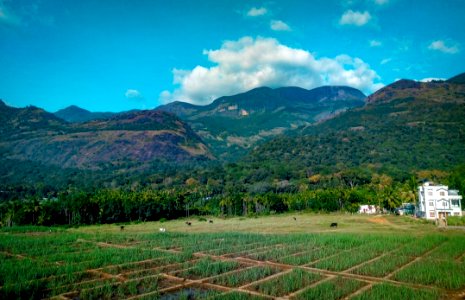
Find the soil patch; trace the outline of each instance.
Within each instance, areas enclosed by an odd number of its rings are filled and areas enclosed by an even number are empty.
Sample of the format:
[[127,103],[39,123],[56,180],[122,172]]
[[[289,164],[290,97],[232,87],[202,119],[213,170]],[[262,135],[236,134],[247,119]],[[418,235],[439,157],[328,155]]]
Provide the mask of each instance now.
[[369,218],[368,221],[372,223],[381,224],[391,224],[390,222],[383,217],[371,217],[373,218]]

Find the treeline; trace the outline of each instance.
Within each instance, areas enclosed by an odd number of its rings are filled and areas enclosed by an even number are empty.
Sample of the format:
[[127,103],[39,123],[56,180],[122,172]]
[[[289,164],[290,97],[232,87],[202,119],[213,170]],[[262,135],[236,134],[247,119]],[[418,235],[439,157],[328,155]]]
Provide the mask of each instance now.
[[448,184],[454,188],[459,188],[463,194],[465,186],[465,167],[463,166],[450,173],[439,171],[423,171],[401,181],[384,174],[371,173],[367,170],[359,169],[352,169],[329,175],[315,174],[299,179],[280,179],[248,182],[246,177],[234,180],[225,180],[200,177],[189,177],[181,184],[159,188],[155,185],[126,185],[86,190],[71,187],[64,191],[55,191],[48,189],[41,189],[48,194],[44,195],[21,193],[21,198],[0,201],[0,222],[1,226],[24,225],[53,225],[57,224],[68,225],[95,224],[172,219],[197,215],[243,215],[247,216],[305,210],[330,212],[335,211],[357,212],[361,204],[371,204],[390,211],[404,203],[416,203],[417,187],[422,178],[428,178],[437,182]]

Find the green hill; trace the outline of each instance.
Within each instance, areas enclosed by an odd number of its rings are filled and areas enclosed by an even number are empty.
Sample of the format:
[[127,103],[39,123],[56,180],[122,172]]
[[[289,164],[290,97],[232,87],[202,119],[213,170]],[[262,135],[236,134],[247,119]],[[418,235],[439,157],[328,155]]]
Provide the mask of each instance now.
[[349,87],[337,86],[327,86],[308,90],[296,87],[286,87],[274,89],[263,87],[254,89],[240,94],[218,98],[210,104],[205,106],[198,106],[181,102],[175,102],[162,106],[156,109],[174,113],[190,124],[215,153],[217,157],[227,160],[238,158],[257,145],[278,135],[301,126],[323,121],[349,108],[360,106],[364,104],[365,95],[358,90]]
[[364,107],[353,109],[336,117],[319,124],[304,127],[294,132],[293,136],[280,136],[254,150],[245,160],[244,164],[253,174],[266,172],[277,177],[305,177],[310,174],[338,172],[350,168],[365,168],[397,176],[401,176],[415,170],[430,169],[450,169],[465,162],[463,151],[465,147],[465,85],[448,82],[437,82],[423,83],[407,80],[402,80],[385,87],[369,97]]
[[14,108],[1,104],[0,109],[0,151],[3,160],[13,160],[17,162],[33,162],[65,168],[73,168],[97,170],[102,169],[122,169],[126,171],[134,168],[138,168],[157,162],[181,163],[199,160],[210,160],[212,156],[206,146],[188,125],[172,114],[151,110],[130,112],[116,115],[106,120],[98,120],[82,123],[69,124],[54,115],[36,107]]

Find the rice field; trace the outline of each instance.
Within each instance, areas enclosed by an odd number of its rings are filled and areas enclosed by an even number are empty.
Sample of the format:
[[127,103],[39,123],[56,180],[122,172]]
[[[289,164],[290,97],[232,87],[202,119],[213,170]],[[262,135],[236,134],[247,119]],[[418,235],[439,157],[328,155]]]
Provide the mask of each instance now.
[[[422,230],[393,232],[384,229],[371,232],[344,230],[344,223],[340,228],[318,232],[297,232],[285,234],[279,229],[276,233],[236,232],[189,232],[190,228],[177,231],[170,229],[165,232],[144,230],[136,231],[130,224],[122,231],[115,225],[74,229],[23,227],[0,230],[0,299],[278,299],[462,299],[465,295],[465,232],[443,232],[427,226]],[[156,222],[145,226],[159,226]],[[222,222],[215,219],[215,224]]]

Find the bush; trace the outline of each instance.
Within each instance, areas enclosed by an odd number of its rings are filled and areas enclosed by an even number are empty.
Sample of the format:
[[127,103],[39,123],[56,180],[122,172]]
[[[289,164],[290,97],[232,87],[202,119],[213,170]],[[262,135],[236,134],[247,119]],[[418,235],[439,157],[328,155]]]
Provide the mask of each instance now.
[[447,218],[447,222],[449,226],[465,226],[465,217],[457,216],[450,216]]
[[199,217],[198,220],[200,222],[206,222],[207,220],[207,219],[203,217]]
[[162,218],[158,220],[160,221],[158,222],[163,223],[167,221],[167,219],[166,218]]

